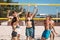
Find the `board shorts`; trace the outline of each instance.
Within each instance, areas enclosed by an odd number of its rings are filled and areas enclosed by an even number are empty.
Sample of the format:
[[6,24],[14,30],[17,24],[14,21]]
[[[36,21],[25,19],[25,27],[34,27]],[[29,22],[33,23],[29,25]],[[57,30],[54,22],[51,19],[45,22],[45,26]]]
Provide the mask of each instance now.
[[29,28],[26,28],[26,35],[27,37],[31,36],[32,38],[33,34],[33,27]]
[[50,37],[51,31],[52,30],[44,30],[43,35],[42,33],[42,37],[45,37],[43,38],[48,39]]

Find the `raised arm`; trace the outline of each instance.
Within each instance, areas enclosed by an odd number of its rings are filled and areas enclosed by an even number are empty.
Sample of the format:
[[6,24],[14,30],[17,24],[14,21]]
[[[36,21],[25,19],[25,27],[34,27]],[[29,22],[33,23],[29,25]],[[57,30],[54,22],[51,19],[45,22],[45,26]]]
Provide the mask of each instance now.
[[33,18],[35,16],[38,11],[37,6],[38,5],[35,5],[34,10],[32,16]]
[[30,5],[29,3],[27,9],[26,13],[26,17],[27,17],[30,7]]
[[23,10],[23,7],[21,5],[20,12],[18,13],[18,17],[21,13],[22,15]]
[[7,18],[13,18],[13,16],[9,16],[10,10],[7,10]]
[[10,10],[7,10],[7,16],[9,19],[9,16]]

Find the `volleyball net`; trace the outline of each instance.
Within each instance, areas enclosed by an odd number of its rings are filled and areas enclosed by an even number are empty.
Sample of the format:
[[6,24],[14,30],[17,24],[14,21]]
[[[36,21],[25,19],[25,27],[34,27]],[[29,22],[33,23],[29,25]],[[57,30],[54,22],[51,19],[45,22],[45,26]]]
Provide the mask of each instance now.
[[[34,5],[41,6],[60,6],[60,4],[38,4],[28,3],[0,3],[0,5],[5,5],[3,6],[7,5],[5,6],[10,5],[19,5],[24,6],[28,6],[28,4],[32,5],[30,6],[36,6]],[[32,18],[35,20],[45,20],[45,18]],[[0,20],[8,20],[8,18],[0,18]],[[51,18],[54,20],[60,20],[60,18]],[[20,18],[20,20],[25,20],[25,18]]]
[[[45,20],[47,18],[33,18],[33,20]],[[0,18],[0,20],[8,20],[8,18]],[[52,18],[52,20],[60,20],[60,18]],[[25,20],[25,18],[18,18],[21,20]]]
[[60,6],[60,4],[39,4],[27,3],[0,3],[0,5],[18,5],[27,6],[29,4],[32,6],[36,6],[34,5],[41,6]]

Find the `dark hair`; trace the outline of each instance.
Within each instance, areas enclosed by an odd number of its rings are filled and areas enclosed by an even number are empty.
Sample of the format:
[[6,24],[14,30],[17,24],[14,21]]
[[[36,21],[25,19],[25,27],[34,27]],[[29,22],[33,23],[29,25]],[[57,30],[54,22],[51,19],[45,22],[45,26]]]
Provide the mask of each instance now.
[[48,17],[53,18],[51,16]]
[[13,13],[18,12],[14,10],[13,12],[12,10],[12,14],[15,14]]
[[27,16],[29,17],[30,12],[29,11]]
[[50,16],[45,16],[48,17],[53,18]]
[[17,21],[17,18],[15,16],[12,20],[11,25],[13,25],[13,23]]

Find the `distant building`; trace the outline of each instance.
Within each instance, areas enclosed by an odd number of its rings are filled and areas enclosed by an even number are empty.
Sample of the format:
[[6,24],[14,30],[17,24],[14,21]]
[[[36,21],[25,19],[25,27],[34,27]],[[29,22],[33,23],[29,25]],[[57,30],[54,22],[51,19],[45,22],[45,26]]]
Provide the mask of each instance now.
[[44,18],[49,15],[50,16],[54,18],[56,18],[56,15],[48,14],[39,14],[35,17],[42,18]]
[[54,17],[52,18],[56,18],[56,15],[49,14],[49,16]]
[[59,11],[58,16],[60,19],[60,13]]
[[40,18],[44,18],[49,14],[37,14],[36,18],[37,17]]

